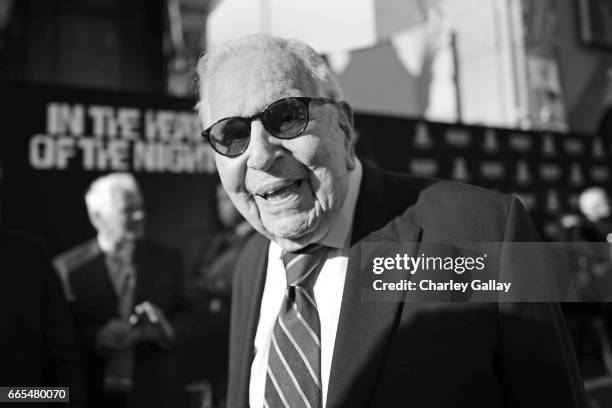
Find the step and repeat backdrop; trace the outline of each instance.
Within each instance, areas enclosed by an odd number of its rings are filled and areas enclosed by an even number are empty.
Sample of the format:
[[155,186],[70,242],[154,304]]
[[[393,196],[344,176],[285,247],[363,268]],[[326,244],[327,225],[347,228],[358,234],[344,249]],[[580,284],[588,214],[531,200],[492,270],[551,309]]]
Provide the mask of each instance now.
[[[182,249],[189,271],[196,256],[219,228],[214,200],[217,181],[211,149],[199,136],[200,126],[193,108],[196,101],[153,95],[72,89],[52,86],[0,83],[4,100],[0,157],[2,161],[2,217],[4,225],[29,232],[44,238],[53,256],[94,236],[94,231],[88,221],[83,196],[90,182],[100,175],[114,171],[133,172],[141,186],[146,202],[148,235],[155,240]],[[587,187],[597,185],[611,190],[611,146],[594,137],[436,123],[357,113],[355,120],[359,136],[358,153],[385,169],[461,181],[518,195],[530,210],[537,226],[543,228],[562,213],[575,211],[579,193]]]
[[396,118],[382,118],[375,115],[357,114],[356,119],[359,136],[358,151],[365,157],[379,164],[386,169],[439,178],[456,180],[516,195],[530,211],[536,224],[544,234],[563,214],[576,212],[579,194],[586,188],[593,186],[602,186],[612,193],[611,169],[612,165],[612,145],[592,136],[493,128],[487,127],[436,123]]

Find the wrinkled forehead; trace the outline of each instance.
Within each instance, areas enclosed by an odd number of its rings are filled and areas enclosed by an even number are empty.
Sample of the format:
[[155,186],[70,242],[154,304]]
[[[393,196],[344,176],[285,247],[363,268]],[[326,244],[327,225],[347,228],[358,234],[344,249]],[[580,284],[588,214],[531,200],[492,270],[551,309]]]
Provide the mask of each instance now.
[[209,78],[208,92],[208,100],[211,117],[206,120],[210,124],[221,118],[232,116],[251,116],[263,110],[266,106],[279,99],[290,96],[318,96],[319,86],[309,74],[305,68],[303,62],[293,55],[276,51],[248,51],[239,55],[231,56],[220,64]]

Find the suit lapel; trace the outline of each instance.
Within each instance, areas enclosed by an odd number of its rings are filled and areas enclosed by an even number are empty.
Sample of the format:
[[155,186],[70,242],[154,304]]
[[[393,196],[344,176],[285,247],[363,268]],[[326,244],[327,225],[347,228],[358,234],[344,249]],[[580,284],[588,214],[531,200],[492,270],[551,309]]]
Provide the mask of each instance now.
[[232,319],[230,347],[230,377],[228,406],[245,407],[249,405],[248,400],[249,390],[250,368],[254,354],[254,340],[259,319],[260,306],[265,280],[267,264],[267,250],[269,242],[266,238],[257,234],[251,245],[247,244],[240,262],[237,265],[236,273],[240,274],[241,280],[235,280],[236,287],[233,292],[232,313]]
[[161,265],[154,261],[155,258],[151,256],[151,248],[147,241],[139,240],[134,249],[134,257],[133,262],[136,285],[134,291],[133,306],[134,306],[146,300],[150,300],[158,298],[157,293],[159,292],[156,288],[160,287],[156,282],[164,282],[163,278],[160,274],[163,270]]
[[327,396],[327,407],[362,407],[367,406],[371,393],[377,379],[389,336],[403,303],[398,302],[362,302],[362,275],[361,260],[362,242],[403,242],[402,251],[410,256],[416,251],[421,229],[400,216],[416,197],[408,188],[397,185],[390,176],[386,176],[376,169],[365,164],[361,188],[355,214],[351,248],[335,344]]

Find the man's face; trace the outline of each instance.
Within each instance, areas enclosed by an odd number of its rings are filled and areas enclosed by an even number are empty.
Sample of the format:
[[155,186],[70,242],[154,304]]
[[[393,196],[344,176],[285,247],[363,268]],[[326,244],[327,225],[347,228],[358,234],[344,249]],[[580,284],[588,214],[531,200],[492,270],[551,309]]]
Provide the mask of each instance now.
[[[351,137],[351,117],[342,105],[312,102],[309,109],[310,117],[307,128],[296,138],[288,140],[279,139],[271,135],[258,119],[251,123],[251,138],[247,150],[238,157],[231,158],[215,153],[215,160],[223,186],[238,209],[253,227],[288,251],[294,251],[322,238],[332,225],[343,203],[348,187],[348,172],[353,169],[355,160]],[[225,60],[211,76],[208,97],[211,115],[206,119],[205,128],[221,118],[233,116],[249,117],[262,111],[271,103],[284,97],[297,96],[318,97],[317,88],[298,62],[272,53],[253,52]]]
[[144,211],[142,198],[138,193],[130,192],[113,192],[113,197],[108,207],[96,212],[94,223],[99,232],[115,245],[119,245],[128,242],[132,242],[143,236],[144,230]]

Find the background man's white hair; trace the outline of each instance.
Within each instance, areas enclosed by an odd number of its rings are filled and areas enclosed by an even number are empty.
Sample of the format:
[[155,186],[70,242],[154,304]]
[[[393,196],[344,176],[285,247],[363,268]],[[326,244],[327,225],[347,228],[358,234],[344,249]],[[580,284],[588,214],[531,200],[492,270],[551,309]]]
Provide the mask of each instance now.
[[128,173],[110,173],[110,174],[94,179],[85,195],[85,201],[89,213],[108,210],[111,206],[113,201],[118,194],[133,193],[141,195],[138,185],[134,177]]
[[210,104],[209,106],[207,84],[215,70],[227,59],[252,51],[271,51],[293,57],[302,64],[307,74],[313,79],[313,84],[317,85],[319,95],[308,95],[312,96],[323,96],[338,101],[343,100],[342,92],[330,68],[317,52],[301,40],[293,39],[286,39],[268,34],[258,33],[224,43],[217,49],[201,57],[198,63],[197,70],[199,82],[200,100],[196,106],[203,124],[210,118]]
[[609,204],[609,198],[605,190],[601,187],[590,187],[585,190],[580,194],[578,202],[581,212],[588,218],[595,218],[600,215],[595,213],[594,212],[599,210],[599,206]]

